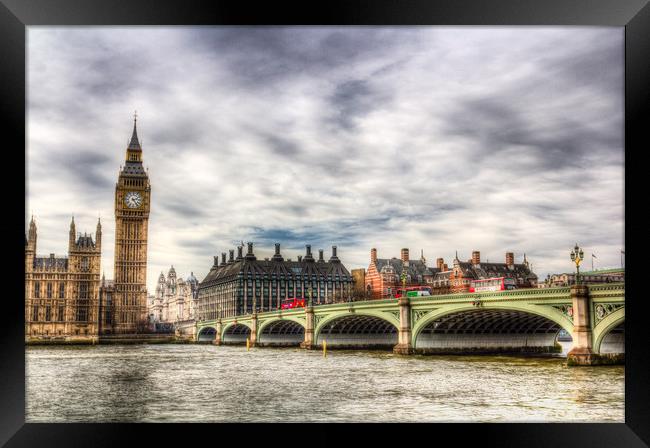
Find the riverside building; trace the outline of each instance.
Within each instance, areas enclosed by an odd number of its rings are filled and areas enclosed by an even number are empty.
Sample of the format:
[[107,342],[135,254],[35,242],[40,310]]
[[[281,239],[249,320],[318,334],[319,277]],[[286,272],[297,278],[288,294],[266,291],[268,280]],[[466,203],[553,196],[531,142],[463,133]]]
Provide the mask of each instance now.
[[290,298],[304,298],[308,301],[311,293],[313,305],[351,300],[353,281],[350,273],[337,256],[337,248],[333,245],[331,257],[326,261],[323,256],[323,250],[319,250],[319,256],[316,260],[312,254],[310,245],[306,245],[305,257],[299,256],[297,261],[285,260],[280,253],[280,244],[275,243],[275,254],[270,259],[258,260],[253,251],[253,243],[248,243],[247,254],[243,255],[243,246],[237,247],[238,257],[234,258],[234,250],[230,250],[228,260],[225,252],[221,254],[221,264],[216,256],[212,267],[198,287],[198,320],[206,320],[281,309],[282,300]]

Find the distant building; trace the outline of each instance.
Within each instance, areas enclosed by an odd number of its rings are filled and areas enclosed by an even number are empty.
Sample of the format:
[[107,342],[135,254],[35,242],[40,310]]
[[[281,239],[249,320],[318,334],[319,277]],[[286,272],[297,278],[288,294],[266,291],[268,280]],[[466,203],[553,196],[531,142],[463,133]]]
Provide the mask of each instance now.
[[[625,276],[625,272],[624,268],[614,268],[612,269],[606,269],[582,272],[580,275],[580,279],[581,283],[593,284],[596,283],[609,283],[624,282]],[[538,284],[538,288],[557,287],[570,286],[576,283],[576,272],[572,273],[549,274],[546,279]]]
[[517,288],[535,288],[537,285],[537,275],[532,272],[531,267],[524,253],[523,263],[517,265],[514,261],[514,254],[510,252],[505,253],[505,263],[498,263],[480,262],[480,251],[473,251],[471,259],[466,262],[461,262],[456,254],[449,277],[449,282],[451,293],[464,292],[469,291],[470,285],[473,280],[485,279],[503,277],[514,279],[516,284]]
[[280,245],[276,243],[274,256],[270,259],[258,260],[253,252],[253,244],[249,242],[246,256],[242,254],[243,247],[237,247],[238,255],[234,259],[234,250],[230,250],[230,257],[226,262],[226,253],[222,253],[221,265],[215,255],[214,263],[209,272],[198,286],[198,320],[214,319],[246,314],[281,309],[282,300],[289,298],[308,298],[311,290],[313,305],[346,301],[351,299],[353,282],[351,274],[339,260],[336,246],[332,246],[332,254],[327,262],[323,257],[323,251],[319,250],[318,261],[312,256],[310,244],[306,246],[306,255],[297,261],[285,260],[280,253]]
[[365,269],[361,268],[351,270],[351,274],[353,279],[353,290],[352,297],[358,300],[366,298],[367,295],[365,287]]
[[48,256],[37,256],[37,228],[33,217],[30,222],[28,234],[25,243],[25,331],[26,341],[49,340],[53,339],[66,340],[95,340],[98,335],[98,328],[101,240],[101,222],[97,223],[95,240],[88,234],[77,234],[73,217],[70,226],[68,252],[68,257],[56,257],[53,253]]
[[195,311],[197,307],[198,293],[198,282],[193,273],[185,280],[178,278],[175,270],[172,265],[166,277],[161,272],[159,277],[155,296],[149,296],[147,304],[148,308],[148,313],[150,322],[174,322],[191,320],[195,318]]
[[406,283],[407,287],[418,286],[432,286],[435,276],[440,270],[438,267],[432,268],[426,266],[426,260],[422,252],[420,259],[416,260],[411,260],[409,256],[409,249],[404,247],[401,251],[401,258],[381,259],[377,257],[377,249],[372,247],[370,255],[370,262],[365,277],[366,297],[373,299],[377,299],[393,297],[402,286],[401,276],[404,271],[406,274]]

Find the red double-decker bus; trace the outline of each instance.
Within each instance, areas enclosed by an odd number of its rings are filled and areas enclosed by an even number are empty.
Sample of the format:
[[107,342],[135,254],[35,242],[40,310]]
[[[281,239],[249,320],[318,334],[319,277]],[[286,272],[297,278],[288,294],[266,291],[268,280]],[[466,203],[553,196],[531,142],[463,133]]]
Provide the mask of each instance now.
[[514,279],[505,277],[498,277],[494,278],[475,280],[471,281],[470,284],[469,292],[498,291],[516,289],[517,287],[516,281]]
[[[405,288],[406,292],[406,296],[409,297],[428,296],[432,295],[432,288],[428,286],[413,286]],[[404,288],[397,288],[394,298],[398,298],[402,297],[403,292]]]
[[288,298],[283,300],[281,305],[281,309],[290,309],[302,307],[304,308],[305,306],[305,299],[303,298]]

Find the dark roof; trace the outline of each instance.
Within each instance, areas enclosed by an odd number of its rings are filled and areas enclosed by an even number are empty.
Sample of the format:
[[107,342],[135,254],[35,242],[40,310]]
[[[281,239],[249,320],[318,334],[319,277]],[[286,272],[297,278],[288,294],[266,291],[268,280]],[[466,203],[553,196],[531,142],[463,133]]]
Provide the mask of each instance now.
[[89,235],[84,234],[83,236],[79,236],[76,242],[77,247],[83,247],[94,248],[95,246],[95,242],[93,241],[91,236]]
[[[422,277],[427,276],[431,276],[440,271],[436,268],[427,267],[425,263],[420,260],[409,260],[407,270],[407,275],[411,277],[412,280],[422,281]],[[393,258],[389,259],[377,259],[375,266],[380,273],[383,267],[389,264],[395,271],[396,275],[400,276],[404,268],[404,264],[402,260],[397,258]]]
[[136,161],[126,161],[124,166],[121,172],[122,174],[131,175],[142,177],[142,176],[146,176],[146,171],[144,170],[142,162]]
[[510,267],[504,263],[487,263],[481,262],[478,267],[469,262],[458,262],[464,277],[474,278],[477,279],[499,277],[513,277],[520,278],[537,279],[537,275],[530,271],[529,267],[525,264],[515,264]]
[[132,135],[128,148],[129,150],[133,150],[142,151],[138,138],[137,133],[136,125],[136,121],[134,119],[134,126]]
[[67,270],[68,266],[68,258],[58,258],[51,256],[47,257],[39,257],[34,259],[34,268],[43,268],[47,270],[57,270],[61,271],[63,270]]
[[295,261],[263,260],[245,259],[224,264],[217,267],[213,266],[210,271],[200,283],[199,288],[221,282],[234,280],[241,274],[246,276],[250,275],[266,277],[270,279],[274,276],[283,277],[291,277],[296,279],[315,276],[320,277],[340,275],[344,280],[352,281],[351,273],[345,267],[338,259],[320,263],[313,259],[309,260]]

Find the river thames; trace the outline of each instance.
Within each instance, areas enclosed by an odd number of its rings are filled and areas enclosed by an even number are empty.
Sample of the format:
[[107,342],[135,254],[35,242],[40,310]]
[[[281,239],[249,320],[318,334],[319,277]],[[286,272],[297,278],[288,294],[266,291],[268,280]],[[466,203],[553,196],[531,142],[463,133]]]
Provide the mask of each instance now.
[[297,348],[254,348],[247,352],[245,347],[201,344],[163,344],[159,345],[31,346],[26,349],[26,422],[624,422],[624,366],[566,367],[564,357],[547,358],[488,356],[400,356],[388,352],[328,351],[326,358],[320,351],[307,351]]

